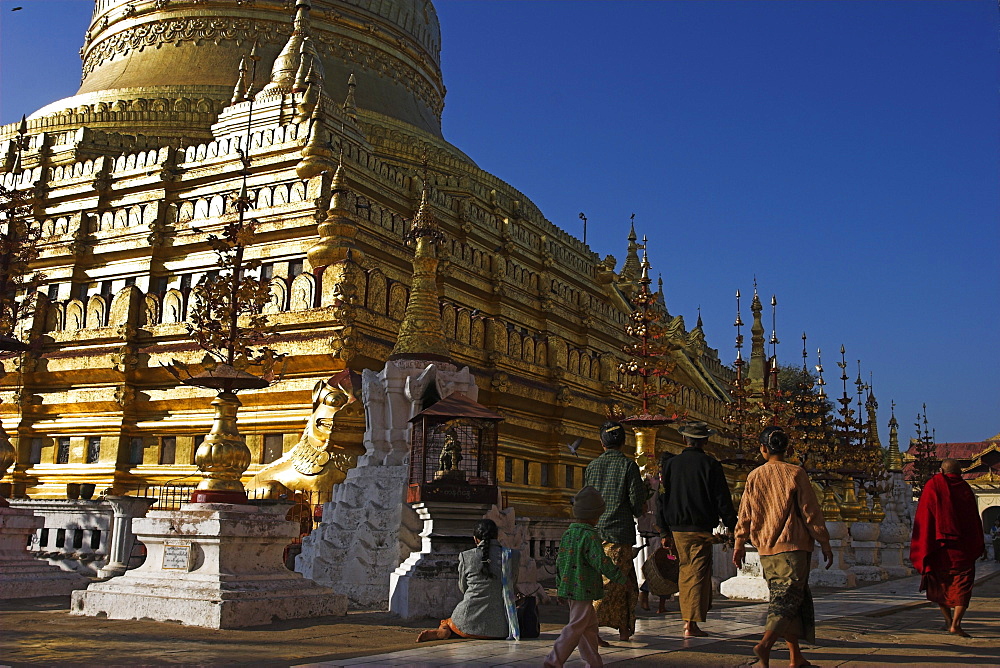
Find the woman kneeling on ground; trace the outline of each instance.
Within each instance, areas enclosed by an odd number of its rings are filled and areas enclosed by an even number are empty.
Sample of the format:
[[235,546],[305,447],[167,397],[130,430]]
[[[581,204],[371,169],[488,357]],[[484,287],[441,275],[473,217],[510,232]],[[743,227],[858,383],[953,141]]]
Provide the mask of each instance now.
[[[455,608],[450,618],[441,621],[438,629],[421,631],[416,642],[447,639],[455,635],[465,638],[482,639],[506,639],[512,635],[516,620],[513,603],[519,564],[519,551],[509,550],[507,560],[502,559],[504,548],[497,542],[498,526],[491,520],[484,519],[477,523],[473,532],[476,547],[459,554],[458,585],[464,596]],[[515,620],[513,625],[509,622],[512,616]]]

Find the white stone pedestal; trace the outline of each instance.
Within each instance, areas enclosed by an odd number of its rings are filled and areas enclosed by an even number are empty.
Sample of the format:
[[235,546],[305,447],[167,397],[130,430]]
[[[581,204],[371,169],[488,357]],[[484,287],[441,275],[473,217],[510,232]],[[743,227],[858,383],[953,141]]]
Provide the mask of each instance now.
[[880,537],[881,548],[880,553],[880,566],[885,571],[889,578],[895,578],[908,577],[914,573],[913,569],[906,565],[904,551],[908,550],[908,545],[911,533],[910,527],[900,522],[885,522],[881,524]]
[[442,502],[426,502],[412,505],[424,523],[421,552],[410,555],[391,575],[389,610],[405,619],[428,617],[444,619],[449,617],[462,596],[457,583],[458,554],[475,546],[472,536],[474,526],[490,508],[485,505]]
[[143,566],[74,594],[70,613],[91,616],[103,615],[112,619],[149,619],[210,628],[236,628],[267,624],[277,620],[346,614],[347,598],[286,569],[281,561],[284,547],[298,534],[297,524],[284,520],[289,505],[187,504],[177,511],[152,511],[146,517],[133,519],[132,531],[147,547],[147,558]]
[[30,538],[43,524],[43,519],[34,515],[31,511],[17,508],[0,508],[0,599],[25,598],[66,595],[74,590],[85,588],[90,581],[77,573],[65,571],[29,554],[27,547]]
[[845,553],[849,535],[848,526],[845,522],[837,521],[827,521],[826,525],[831,539],[830,544],[834,556],[833,563],[830,569],[826,569],[821,552],[814,548],[812,569],[810,573],[809,583],[813,586],[840,588],[852,588],[856,586],[856,578],[854,573],[850,572]]
[[769,590],[766,580],[764,579],[759,555],[756,549],[747,544],[743,567],[738,569],[736,576],[723,581],[720,585],[720,593],[727,598],[744,600],[765,601],[769,600]]
[[158,499],[145,497],[110,496],[105,499],[110,503],[114,512],[111,545],[107,565],[98,570],[98,578],[107,579],[124,574],[127,570],[132,547],[136,541],[131,529],[132,519],[145,516],[150,506]]
[[878,583],[887,579],[887,572],[880,566],[879,557],[879,541],[880,525],[872,522],[855,522],[850,525],[851,545],[853,550],[855,564],[848,569],[854,574],[859,585]]

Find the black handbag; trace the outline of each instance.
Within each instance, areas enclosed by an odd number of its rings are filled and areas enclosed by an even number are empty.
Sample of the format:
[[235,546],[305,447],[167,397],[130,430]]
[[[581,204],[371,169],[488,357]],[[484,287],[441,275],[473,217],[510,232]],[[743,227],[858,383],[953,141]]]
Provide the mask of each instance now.
[[538,614],[538,609],[536,597],[532,595],[525,596],[519,594],[516,599],[515,604],[521,639],[534,639],[540,637],[540,624]]

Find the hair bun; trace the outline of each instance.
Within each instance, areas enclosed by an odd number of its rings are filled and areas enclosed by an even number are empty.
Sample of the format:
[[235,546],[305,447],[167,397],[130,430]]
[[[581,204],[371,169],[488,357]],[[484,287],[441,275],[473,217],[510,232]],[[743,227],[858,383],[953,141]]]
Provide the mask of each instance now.
[[789,440],[787,435],[781,427],[777,426],[771,426],[764,429],[760,434],[759,439],[761,444],[765,447],[773,454],[781,454],[785,452],[789,444]]

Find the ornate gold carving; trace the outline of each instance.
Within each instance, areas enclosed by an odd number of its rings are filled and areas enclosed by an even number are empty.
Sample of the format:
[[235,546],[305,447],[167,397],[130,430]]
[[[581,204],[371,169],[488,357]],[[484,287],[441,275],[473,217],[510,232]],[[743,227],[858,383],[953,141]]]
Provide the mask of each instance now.
[[116,388],[114,398],[117,403],[124,408],[133,404],[135,400],[135,389],[128,385],[123,385]]
[[122,373],[127,373],[136,369],[138,365],[139,359],[133,346],[129,345],[123,345],[116,352],[111,355],[111,361],[114,369]]
[[495,392],[506,393],[510,386],[508,373],[500,372],[495,373],[491,379],[491,386]]

